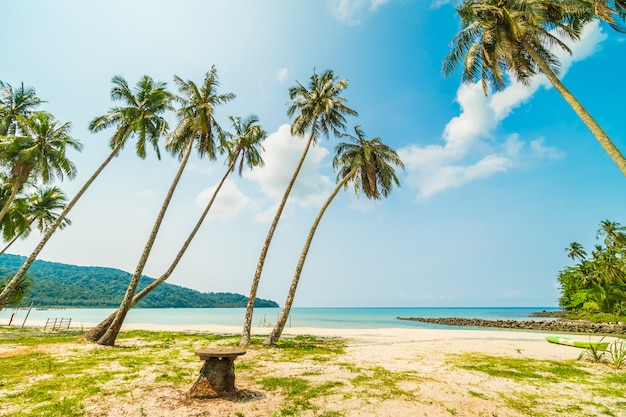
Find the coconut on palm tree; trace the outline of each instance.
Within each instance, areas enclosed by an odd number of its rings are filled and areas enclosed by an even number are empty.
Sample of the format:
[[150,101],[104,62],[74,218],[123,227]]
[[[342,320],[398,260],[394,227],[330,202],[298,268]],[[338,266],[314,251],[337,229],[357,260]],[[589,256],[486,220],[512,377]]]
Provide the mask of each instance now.
[[215,119],[214,111],[215,107],[231,100],[235,97],[233,93],[217,94],[219,84],[216,69],[212,66],[205,76],[203,83],[199,88],[193,81],[184,81],[176,75],[175,80],[182,95],[175,99],[182,104],[178,111],[179,123],[167,140],[166,148],[180,159],[180,165],[166,195],[126,291],[125,295],[118,309],[117,314],[104,334],[97,342],[98,344],[112,346],[115,342],[124,320],[132,305],[132,301],[145,266],[157,236],[164,217],[194,147],[196,148],[199,157],[207,156],[211,159],[215,159],[217,146],[216,142],[223,136],[221,128]]
[[291,134],[295,136],[303,136],[309,131],[309,135],[304,149],[294,172],[286,188],[264,242],[252,282],[245,315],[240,346],[249,345],[254,305],[261,276],[267,254],[275,231],[289,196],[311,145],[316,143],[322,135],[328,137],[331,133],[340,137],[345,128],[345,115],[357,115],[357,112],[346,106],[346,99],[340,95],[348,86],[348,80],[338,80],[332,70],[328,70],[320,74],[313,73],[307,87],[299,83],[289,89],[288,116],[295,118],[291,126]]
[[338,171],[336,186],[319,211],[313,223],[302,250],[284,306],[274,327],[263,343],[264,346],[272,345],[279,339],[286,324],[292,306],[299,281],[310,246],[318,226],[326,210],[341,188],[346,188],[352,182],[358,197],[360,190],[368,198],[377,200],[388,196],[394,184],[399,187],[399,182],[393,166],[404,168],[403,164],[394,149],[382,143],[380,138],[367,139],[360,126],[355,126],[355,136],[345,134],[352,141],[340,143],[336,148],[336,153],[333,163],[334,169]]
[[[266,138],[266,132],[260,127],[257,116],[250,116],[242,120],[240,117],[230,117],[235,133],[225,133],[228,139],[223,146],[227,152],[229,165],[224,175],[214,191],[204,210],[190,233],[178,252],[175,258],[166,271],[161,276],[145,287],[134,296],[131,303],[131,308],[133,307],[154,289],[169,278],[177,266],[203,223],[228,176],[237,169],[240,176],[242,175],[243,167],[247,166],[252,169],[257,166],[263,166],[263,161],[258,148],[262,148],[261,143]],[[96,341],[101,338],[113,321],[117,314],[117,310],[96,326],[83,335],[84,340]]]
[[462,80],[470,84],[480,80],[486,95],[489,86],[498,91],[505,87],[510,74],[523,84],[528,84],[536,73],[543,73],[590,130],[603,148],[625,176],[626,174],[626,159],[595,120],[570,91],[565,86],[558,77],[559,62],[554,52],[555,47],[572,53],[564,40],[577,41],[583,25],[590,19],[588,2],[575,0],[463,0],[457,10],[462,22],[462,30],[453,38],[451,51],[443,61],[443,71],[445,76],[449,76],[457,67],[462,66],[463,71]]
[[160,155],[158,148],[158,138],[167,131],[168,125],[162,114],[170,109],[171,95],[166,89],[166,83],[156,82],[150,77],[146,75],[140,79],[135,88],[131,90],[125,79],[120,76],[114,76],[112,80],[111,98],[115,101],[122,101],[125,105],[121,107],[114,107],[105,115],[95,118],[90,124],[89,129],[95,133],[110,127],[115,127],[116,129],[110,141],[111,152],[104,161],[89,178],[55,221],[48,229],[36,247],[15,275],[0,294],[0,308],[4,305],[10,293],[21,280],[53,234],[63,223],[66,216],[100,174],[132,137],[137,137],[136,151],[138,156],[143,159],[146,155],[146,143],[152,144],[158,156]]

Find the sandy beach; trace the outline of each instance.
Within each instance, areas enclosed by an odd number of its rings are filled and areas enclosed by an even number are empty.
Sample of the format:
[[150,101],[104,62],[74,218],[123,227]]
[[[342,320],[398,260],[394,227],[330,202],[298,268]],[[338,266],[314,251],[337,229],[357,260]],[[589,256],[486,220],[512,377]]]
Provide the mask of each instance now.
[[[187,369],[190,376],[187,384],[170,385],[154,382],[159,372],[158,366],[146,377],[149,383],[140,384],[131,391],[130,400],[104,396],[99,398],[85,408],[85,416],[238,416],[250,417],[281,416],[428,416],[563,416],[563,410],[575,410],[566,415],[603,415],[599,410],[612,410],[605,415],[626,416],[625,402],[611,398],[601,399],[594,389],[579,379],[551,381],[551,371],[539,370],[568,363],[600,378],[608,372],[623,376],[624,370],[611,370],[605,365],[577,360],[582,349],[548,343],[545,339],[546,333],[529,331],[485,330],[407,329],[403,328],[359,329],[287,328],[283,336],[313,335],[325,338],[341,338],[345,344],[344,352],[323,361],[308,358],[288,360],[278,359],[280,349],[251,346],[245,355],[236,361],[237,387],[249,397],[245,400],[221,399],[203,400],[188,398],[186,393],[201,367],[191,351],[185,351],[178,366]],[[314,400],[311,410],[305,409],[289,414],[290,397],[280,390],[268,390],[258,383],[260,378],[269,376],[277,378],[294,378],[315,385],[332,384],[337,392]],[[472,369],[473,365],[505,366],[512,361],[518,365],[528,363],[537,366],[538,375],[529,379],[494,375],[483,369]],[[134,329],[203,332],[223,334],[238,334],[241,329],[233,326],[161,326],[134,324],[124,326],[124,331]],[[119,340],[119,346],[136,346],[140,341]],[[253,328],[253,335],[267,335],[269,328]],[[95,349],[97,345],[83,343],[79,349]],[[371,377],[371,383],[355,383]],[[580,335],[578,339],[589,340],[588,336]]]

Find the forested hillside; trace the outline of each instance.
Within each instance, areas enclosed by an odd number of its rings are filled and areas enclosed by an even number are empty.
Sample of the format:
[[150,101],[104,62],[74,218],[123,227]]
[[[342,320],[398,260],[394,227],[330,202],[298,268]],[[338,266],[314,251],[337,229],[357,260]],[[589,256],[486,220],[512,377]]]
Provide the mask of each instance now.
[[[33,280],[33,286],[23,302],[28,305],[32,299],[38,307],[117,307],[124,296],[131,274],[121,270],[101,267],[86,267],[36,260],[30,268],[28,274]],[[175,285],[163,283],[138,303],[137,308],[219,308],[246,307],[248,297],[233,293],[205,293]],[[0,282],[10,279],[24,262],[26,257],[5,254],[0,257]],[[258,299],[254,302],[256,307],[279,307],[274,301]],[[155,279],[142,277],[139,284],[138,292]]]

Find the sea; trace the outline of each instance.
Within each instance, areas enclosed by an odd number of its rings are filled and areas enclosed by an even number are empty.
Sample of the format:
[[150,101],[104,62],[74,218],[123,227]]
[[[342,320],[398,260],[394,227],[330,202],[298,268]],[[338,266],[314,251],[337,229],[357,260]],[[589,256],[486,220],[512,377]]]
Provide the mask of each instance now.
[[[360,308],[351,307],[335,308],[303,308],[292,308],[287,327],[331,328],[344,329],[413,328],[441,328],[445,326],[413,321],[399,320],[398,317],[441,318],[445,317],[474,318],[493,320],[531,320],[530,313],[542,311],[558,311],[558,307],[460,307]],[[245,308],[188,308],[154,309],[131,309],[124,322],[130,324],[169,325],[211,325],[242,326],[245,314]],[[56,319],[71,319],[72,326],[82,326],[89,327],[98,323],[112,313],[114,309],[69,308],[65,309],[35,309],[30,310],[26,309],[5,309],[0,312],[0,325],[31,325]],[[254,311],[252,326],[269,327],[275,323],[280,313],[280,308],[259,308]]]

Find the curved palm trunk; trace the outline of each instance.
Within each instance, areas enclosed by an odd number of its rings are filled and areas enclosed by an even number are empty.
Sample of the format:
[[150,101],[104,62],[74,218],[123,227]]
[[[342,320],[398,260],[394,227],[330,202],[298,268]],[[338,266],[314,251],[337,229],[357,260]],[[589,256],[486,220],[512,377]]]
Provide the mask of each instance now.
[[169,189],[145,246],[135,271],[131,279],[127,290],[118,310],[115,318],[103,336],[96,343],[108,346],[113,346],[126,316],[128,312],[132,307],[132,301],[142,273],[152,248],[166,212],[175,190],[184,170],[191,153],[194,141],[190,141],[184,155],[179,168]]
[[70,202],[52,225],[48,229],[37,246],[22,266],[0,294],[0,309],[4,306],[10,294],[19,283],[45,245],[73,207],[104,169],[119,152],[122,144],[118,144],[107,158],[87,181]]
[[522,45],[556,89],[563,97],[585,124],[596,138],[602,147],[624,175],[626,176],[626,159],[604,131],[595,120],[569,90],[565,86],[547,64],[524,39]]
[[[226,173],[221,180],[192,231],[177,254],[174,260],[165,273],[144,288],[132,298],[131,307],[132,308],[154,289],[169,278],[177,266],[182,257],[188,248],[206,217],[216,197],[228,176],[233,170],[237,158],[234,158]],[[94,342],[100,339],[105,333],[115,318],[119,310],[118,309],[101,322],[95,327],[84,334],[80,339]]]
[[267,337],[263,343],[265,347],[273,344],[278,341],[283,331],[287,321],[293,302],[303,267],[312,241],[317,228],[326,210],[337,194],[340,189],[353,177],[358,169],[355,168],[339,182],[318,213],[311,228],[301,253],[284,306],[272,331]]
[[[291,191],[303,164],[313,139],[313,129],[295,170],[286,189],[269,230],[264,243],[258,262],[248,299],[244,321],[244,325],[240,342],[240,346],[244,347],[249,345],[254,305],[261,276],[264,264],[269,247],[275,231]],[[315,126],[317,117],[311,125]]]

